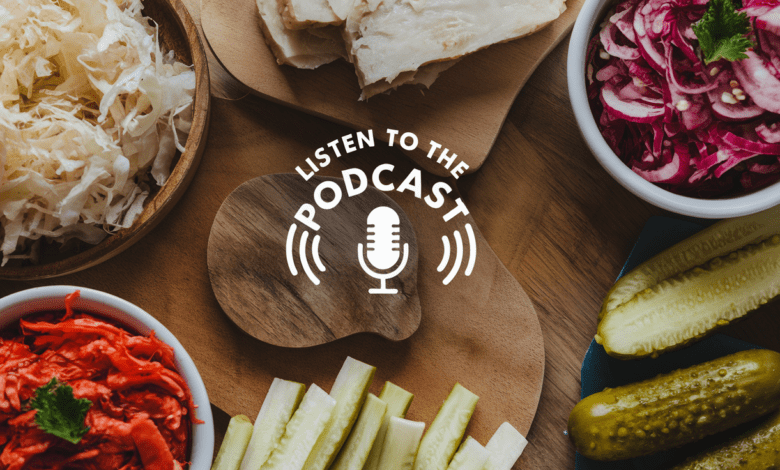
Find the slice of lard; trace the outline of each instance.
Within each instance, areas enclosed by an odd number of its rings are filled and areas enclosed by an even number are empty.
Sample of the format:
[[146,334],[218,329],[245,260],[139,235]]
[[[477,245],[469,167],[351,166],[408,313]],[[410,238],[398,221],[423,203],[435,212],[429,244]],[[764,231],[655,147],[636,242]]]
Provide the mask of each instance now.
[[305,29],[311,27],[320,27],[326,25],[337,25],[343,23],[343,19],[340,19],[333,11],[327,0],[283,0],[281,3],[281,14],[284,26],[289,29]]
[[305,69],[313,69],[341,58],[346,58],[346,51],[342,41],[310,34],[307,30],[293,30],[285,28],[280,12],[282,5],[278,0],[256,0],[263,34],[267,43],[280,64],[286,64]]
[[419,69],[423,65],[454,59],[494,44],[511,40],[533,33],[557,18],[565,9],[565,0],[357,0],[353,5],[346,19],[344,35],[351,60],[355,65],[361,89],[380,81],[393,82],[399,75]]

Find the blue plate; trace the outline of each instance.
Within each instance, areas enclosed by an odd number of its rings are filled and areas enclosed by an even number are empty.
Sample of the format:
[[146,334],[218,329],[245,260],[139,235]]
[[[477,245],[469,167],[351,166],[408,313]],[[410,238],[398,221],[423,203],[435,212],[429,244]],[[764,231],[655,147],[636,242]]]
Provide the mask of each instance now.
[[[603,347],[593,341],[586,354],[581,370],[582,398],[601,391],[606,387],[613,387],[651,378],[659,374],[690,366],[740,351],[759,348],[749,343],[723,335],[717,334],[683,349],[664,354],[655,359],[650,358],[641,360],[625,361],[615,359],[607,355]],[[704,228],[703,224],[662,217],[652,217],[645,226],[626,263],[621,271],[620,276],[664,249],[690,236]],[[667,468],[701,449],[708,442],[692,444],[688,446],[644,457],[614,462],[602,462],[590,460],[577,453],[575,470],[656,470]]]

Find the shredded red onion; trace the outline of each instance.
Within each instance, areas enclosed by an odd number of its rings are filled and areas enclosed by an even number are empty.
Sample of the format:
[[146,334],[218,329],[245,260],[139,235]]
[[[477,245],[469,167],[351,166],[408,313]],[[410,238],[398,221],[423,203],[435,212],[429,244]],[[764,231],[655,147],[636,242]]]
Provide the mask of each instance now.
[[626,0],[619,3],[608,16],[600,32],[589,43],[588,94],[591,105],[605,139],[618,156],[635,172],[647,180],[675,193],[699,197],[718,197],[758,189],[780,180],[780,0],[744,0],[741,11],[746,12],[755,28],[749,33],[757,47],[747,52],[748,58],[733,62],[721,60],[705,65],[692,25],[706,12],[708,0]]

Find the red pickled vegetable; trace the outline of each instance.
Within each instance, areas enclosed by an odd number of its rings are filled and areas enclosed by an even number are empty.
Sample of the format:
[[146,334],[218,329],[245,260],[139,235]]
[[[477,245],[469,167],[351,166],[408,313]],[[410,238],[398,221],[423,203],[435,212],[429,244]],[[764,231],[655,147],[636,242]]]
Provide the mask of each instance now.
[[756,28],[764,29],[776,35],[780,35],[780,7],[777,6],[763,14],[756,19]]
[[147,418],[136,418],[131,423],[131,433],[134,442],[139,452],[145,470],[174,470],[174,460],[165,440],[154,422]]
[[[65,313],[47,313],[19,322],[18,334],[5,333],[0,340],[0,470],[143,470],[178,470],[188,462],[191,423],[200,423],[194,416],[195,407],[187,384],[174,368],[172,348],[153,336],[138,336],[104,320],[73,310],[71,306],[78,293],[66,297]],[[76,445],[41,430],[35,423],[36,410],[30,410],[26,405],[37,389],[54,378],[72,387],[74,398],[91,400],[92,404],[85,417],[85,425],[90,428]]]
[[709,0],[624,0],[615,7],[589,45],[588,64],[588,96],[602,134],[612,149],[636,174],[672,192],[698,197],[717,197],[758,189],[780,180],[780,16],[780,0],[744,0],[740,11],[747,15],[754,27],[748,34],[755,48],[746,52],[747,58],[732,62],[721,59],[706,65],[693,27],[706,12]]

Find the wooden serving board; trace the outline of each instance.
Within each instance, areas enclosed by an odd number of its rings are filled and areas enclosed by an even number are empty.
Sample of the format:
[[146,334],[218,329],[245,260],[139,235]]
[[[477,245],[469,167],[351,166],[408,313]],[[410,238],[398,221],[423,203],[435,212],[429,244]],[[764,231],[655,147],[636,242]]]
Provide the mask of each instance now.
[[447,170],[426,158],[432,140],[448,148],[469,165],[468,174],[478,169],[487,157],[517,94],[541,61],[569,31],[584,0],[568,0],[566,11],[550,25],[528,37],[490,47],[466,57],[441,75],[428,91],[412,86],[402,87],[388,95],[375,96],[367,101],[359,102],[360,91],[353,67],[341,60],[312,71],[278,65],[262,37],[255,0],[201,0],[201,22],[208,42],[221,63],[232,75],[260,96],[358,130],[374,129],[379,138],[387,139],[385,132],[387,128],[415,133],[419,138],[420,146],[409,155],[426,170],[441,176],[447,175]]
[[[417,287],[418,246],[412,225],[405,213],[393,200],[370,185],[360,194],[347,198],[344,180],[339,178],[312,177],[308,182],[296,174],[275,174],[255,178],[243,184],[230,194],[218,212],[210,233],[208,251],[209,274],[215,295],[228,316],[243,330],[264,342],[284,347],[306,347],[322,344],[357,333],[371,332],[395,341],[406,339],[414,333],[420,324],[421,310]],[[392,274],[397,269],[398,273],[385,281],[387,293],[372,293],[381,282],[366,274],[360,265],[358,252],[362,250],[369,264],[373,258],[367,254],[367,221],[373,211],[380,207],[389,208],[398,215],[398,257],[388,270],[374,272]],[[325,211],[315,206],[313,195],[317,186],[324,182],[336,184],[343,195],[336,206]],[[294,217],[301,208],[308,209],[301,215],[302,222]],[[296,271],[290,271],[290,262]]]
[[[434,210],[407,192],[390,194],[408,216],[416,231],[419,254],[418,289],[422,312],[420,327],[411,337],[398,343],[373,334],[358,334],[320,346],[293,349],[270,345],[242,332],[222,310],[211,289],[206,256],[210,228],[223,201],[241,184],[260,175],[291,172],[317,147],[343,135],[345,129],[262,100],[251,98],[238,101],[213,100],[210,138],[200,167],[185,197],[155,231],[122,254],[94,268],[58,279],[58,283],[99,289],[128,300],[152,314],[177,336],[196,364],[204,380],[211,402],[230,415],[243,414],[254,418],[274,377],[319,385],[328,391],[347,355],[378,367],[371,391],[377,394],[388,379],[416,394],[408,417],[430,424],[453,385],[458,382],[481,397],[467,432],[484,444],[500,424],[506,420],[526,435],[533,421],[539,401],[545,368],[545,354],[542,333],[536,313],[525,291],[508,272],[477,229],[477,261],[471,277],[458,276],[446,287],[436,268],[441,259],[441,236],[451,230],[440,213],[455,206],[450,199],[441,210]],[[379,146],[336,159],[323,173],[339,177],[342,170],[356,166],[368,172],[385,162],[396,166],[385,182],[399,184],[414,166],[401,153]],[[0,296],[52,282],[40,281],[20,282],[0,282]],[[423,195],[429,194],[435,178],[423,173]],[[515,468],[529,468],[524,455]],[[460,220],[476,226],[471,215]],[[536,446],[532,439],[527,454]]]

